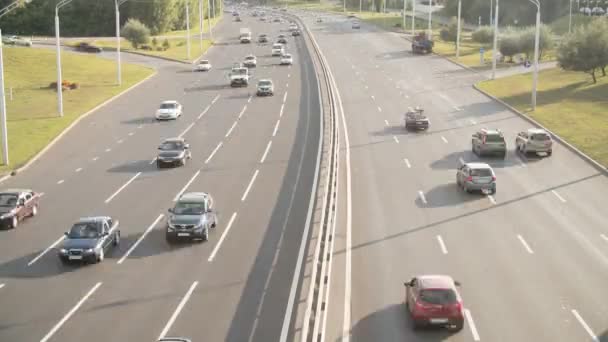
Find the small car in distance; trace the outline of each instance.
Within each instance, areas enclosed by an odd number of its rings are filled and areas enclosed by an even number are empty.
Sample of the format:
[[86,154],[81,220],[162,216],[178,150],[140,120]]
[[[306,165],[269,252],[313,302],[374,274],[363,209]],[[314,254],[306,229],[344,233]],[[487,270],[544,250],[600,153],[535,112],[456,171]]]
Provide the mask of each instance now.
[[292,31],[292,36],[297,37],[295,36],[300,36],[301,34],[300,30],[299,29],[295,29],[297,30]]
[[268,42],[268,38],[266,34],[260,34],[258,38],[258,43],[266,43]]
[[280,34],[277,38],[277,43],[282,44],[287,44],[287,38],[284,34]]
[[443,275],[421,275],[413,278],[408,282],[403,283],[406,289],[405,298],[405,305],[410,316],[413,328],[417,329],[424,326],[433,326],[448,327],[456,331],[462,330],[464,323],[464,313],[463,302],[459,293],[456,287],[460,285],[449,276]]
[[7,227],[13,229],[18,227],[20,221],[21,221],[27,217],[37,216],[40,194],[28,189],[9,189],[0,192],[0,227],[3,228]]
[[406,130],[413,129],[418,129],[427,130],[430,125],[430,121],[426,115],[424,115],[424,109],[417,107],[414,109],[410,109],[405,115],[405,126]]
[[4,44],[11,45],[21,46],[30,47],[32,46],[32,41],[29,39],[23,38],[15,35],[11,35],[9,36],[4,36],[2,37],[2,41]]
[[499,130],[485,129],[481,129],[481,130],[472,135],[472,151],[480,157],[484,155],[493,154],[498,155],[504,159],[506,156],[507,148],[505,139],[503,133]]
[[258,81],[256,95],[259,96],[273,96],[274,94],[274,86],[272,80],[268,79],[263,79]]
[[217,216],[213,209],[213,199],[209,194],[202,192],[192,192],[181,195],[176,202],[175,206],[169,210],[170,216],[167,222],[166,235],[166,240],[171,243],[181,239],[209,241],[209,230],[216,227],[217,223]]
[[104,50],[102,48],[91,44],[86,42],[81,42],[75,46],[76,51],[91,53],[100,53]]
[[297,24],[293,23],[292,22],[289,26],[289,30],[292,31],[294,31],[298,29],[298,28]]
[[171,138],[164,140],[158,148],[158,154],[156,160],[157,167],[161,168],[165,166],[182,166],[186,164],[187,160],[192,158],[191,150],[190,149],[190,145],[186,142],[184,138]]
[[358,21],[354,21],[352,24],[352,29],[360,29],[360,23]]
[[284,53],[284,47],[282,44],[276,43],[272,45],[272,56],[282,56]]
[[280,65],[292,65],[293,63],[293,58],[291,54],[284,54],[281,56]]
[[120,242],[120,238],[119,221],[107,216],[83,217],[71,227],[70,231],[65,233],[65,238],[59,250],[59,257],[62,263],[66,264],[73,261],[98,263],[104,260],[106,254],[110,249],[118,246]]
[[156,113],[156,120],[175,120],[181,116],[183,111],[183,107],[179,102],[171,100],[172,101],[163,101],[160,106]]
[[320,18],[317,18],[316,22],[319,23],[323,22],[323,19],[319,17]]
[[186,338],[172,337],[166,337],[158,339],[158,342],[192,342],[191,340]]
[[518,151],[523,154],[526,155],[531,152],[536,154],[541,153],[545,153],[550,157],[552,153],[553,142],[550,134],[543,129],[539,129],[533,128],[526,131],[519,132],[516,138],[515,144]]
[[235,22],[242,22],[242,20],[240,16],[236,16],[235,18]]
[[243,65],[248,68],[252,68],[257,66],[257,60],[255,56],[253,55],[247,55],[244,60]]
[[496,176],[492,168],[487,163],[465,163],[458,168],[456,178],[456,182],[458,186],[468,193],[475,191],[479,191],[483,193],[495,194],[497,190],[496,185]]
[[204,72],[211,70],[212,66],[209,61],[210,60],[200,60],[197,64],[195,68],[195,71],[206,71]]

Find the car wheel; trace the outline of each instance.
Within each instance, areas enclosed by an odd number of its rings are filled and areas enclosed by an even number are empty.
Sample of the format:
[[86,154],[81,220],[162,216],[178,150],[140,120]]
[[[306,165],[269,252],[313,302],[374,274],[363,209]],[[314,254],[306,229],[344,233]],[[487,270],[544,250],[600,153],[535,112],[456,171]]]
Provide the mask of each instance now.
[[99,263],[103,262],[104,258],[105,258],[105,254],[103,248],[100,250],[100,254],[97,257],[97,258],[96,262]]
[[472,152],[477,155],[478,155],[477,149],[476,149],[475,145],[472,145]]
[[412,329],[414,330],[418,330],[422,327],[421,326],[417,321],[413,319],[414,318],[410,316]]
[[453,325],[451,330],[457,332],[462,330],[464,325],[464,321],[463,320],[459,320],[461,321],[455,322],[457,323]]
[[34,217],[35,216],[37,215],[37,210],[38,212],[37,205],[34,205],[32,208],[32,210],[30,216]]
[[463,190],[467,193],[471,193],[471,190],[465,185],[463,185]]
[[120,232],[118,232],[117,231],[116,236],[113,242],[113,245],[116,247],[120,245]]
[[548,150],[550,151],[547,151],[547,156],[551,156],[552,154],[552,150]]
[[14,229],[18,227],[19,222],[17,217],[16,215],[12,218],[10,226]]
[[211,226],[211,228],[216,228],[217,226],[217,218],[216,218]]
[[501,157],[502,159],[506,159],[506,152],[502,153]]
[[162,168],[162,164],[158,161],[157,161],[156,165],[157,163],[157,168],[160,168],[158,169]]

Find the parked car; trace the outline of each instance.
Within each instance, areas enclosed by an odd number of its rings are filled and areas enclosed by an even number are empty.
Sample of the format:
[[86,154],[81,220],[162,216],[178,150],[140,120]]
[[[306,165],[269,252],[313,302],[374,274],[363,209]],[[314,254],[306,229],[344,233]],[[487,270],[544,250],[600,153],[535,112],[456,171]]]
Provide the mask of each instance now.
[[28,189],[10,189],[0,192],[0,226],[10,228],[18,228],[19,222],[28,217],[36,216],[38,212],[40,194]]
[[93,217],[87,217],[79,219],[71,228],[70,231],[65,233],[65,238],[59,250],[59,258],[64,263],[68,263],[73,261],[97,263],[103,261],[109,250],[118,246],[120,242],[120,238],[119,221],[107,216],[97,216]]
[[521,153],[525,155],[531,152],[534,153],[545,153],[550,157],[552,153],[553,142],[550,134],[543,129],[539,129],[533,128],[526,131],[519,132],[517,136],[515,143],[517,150]]
[[500,130],[496,129],[482,129],[472,135],[472,151],[480,157],[484,155],[492,154],[496,154],[504,159],[506,157],[507,147],[505,139],[503,134]]
[[445,275],[421,275],[413,278],[408,282],[403,283],[406,289],[405,298],[405,303],[408,312],[411,318],[411,323],[414,329],[417,329],[424,326],[443,326],[451,328],[456,331],[462,330],[464,323],[464,309],[462,299],[457,289],[460,284],[449,276]]
[[495,194],[497,189],[496,184],[496,176],[492,168],[487,163],[465,163],[458,168],[456,176],[456,182],[458,186],[468,193],[475,191],[479,191],[483,193]]
[[91,53],[100,53],[104,50],[102,48],[91,44],[86,42],[81,42],[75,46],[76,51]]
[[169,210],[170,216],[167,222],[166,239],[170,244],[180,239],[209,241],[209,230],[216,227],[217,223],[217,216],[213,208],[213,199],[209,194],[202,192],[192,192],[181,195],[176,202],[175,206]]

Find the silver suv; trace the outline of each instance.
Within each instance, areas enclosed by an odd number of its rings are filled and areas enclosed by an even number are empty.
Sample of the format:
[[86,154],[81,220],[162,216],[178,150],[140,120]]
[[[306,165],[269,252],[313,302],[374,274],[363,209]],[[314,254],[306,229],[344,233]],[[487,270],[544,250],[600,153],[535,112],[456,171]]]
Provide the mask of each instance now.
[[496,194],[496,176],[492,168],[487,163],[465,163],[457,169],[456,181],[458,186],[462,188],[465,192],[480,191],[485,193]]
[[531,152],[536,153],[547,153],[548,157],[552,155],[552,148],[553,144],[551,136],[544,130],[540,129],[533,128],[526,131],[520,132],[517,136],[515,142],[517,150],[523,154],[527,154]]
[[507,157],[506,156],[507,148],[505,139],[503,133],[499,130],[481,129],[481,130],[472,135],[472,151],[480,157],[484,155],[490,154],[494,154],[498,155],[503,158]]
[[173,208],[169,209],[170,215],[167,223],[166,240],[170,243],[180,239],[197,240],[207,241],[209,237],[209,232],[210,228],[215,228],[217,223],[217,216],[213,209],[213,199],[209,194],[202,192],[192,192],[181,195]]

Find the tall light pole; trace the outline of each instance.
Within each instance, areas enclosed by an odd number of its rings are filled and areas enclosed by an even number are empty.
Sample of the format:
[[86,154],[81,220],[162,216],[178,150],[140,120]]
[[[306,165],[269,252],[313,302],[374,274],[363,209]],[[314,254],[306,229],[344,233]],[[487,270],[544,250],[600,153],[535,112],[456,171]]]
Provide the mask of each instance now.
[[493,10],[493,0],[490,0],[490,19],[489,21],[490,25],[493,25],[493,17],[494,19]]
[[122,85],[121,68],[121,50],[120,27],[120,17],[119,6],[123,4],[129,0],[115,0],[115,11],[116,25],[115,23],[116,29],[116,34],[117,56],[117,82],[120,87]]
[[407,0],[403,0],[403,22],[402,26],[404,33],[406,29],[406,8]]
[[532,89],[532,109],[536,111],[537,101],[537,88],[538,84],[539,62],[539,54],[540,32],[541,21],[540,4],[540,0],[528,0],[532,3],[537,6],[536,23],[535,47],[534,58],[533,86]]
[[62,85],[62,80],[61,59],[60,36],[59,11],[59,9],[69,4],[73,0],[60,0],[57,4],[55,8],[55,24],[56,44],[57,66],[57,83],[58,105],[58,109],[60,117],[63,117],[63,108]]
[[362,0],[359,0],[359,11],[361,14],[362,10]]
[[189,61],[191,57],[191,47],[190,27],[189,8],[189,2],[190,1],[186,0],[186,16],[187,36],[187,57]]
[[494,22],[494,36],[493,51],[492,72],[492,79],[495,79],[496,73],[497,58],[498,50],[498,25],[499,19],[498,21],[499,9],[499,0],[496,0],[496,8]]
[[459,59],[460,55],[460,48],[461,28],[461,16],[462,0],[459,0],[458,5],[458,16],[457,20],[458,20],[457,29],[457,33],[456,52],[456,58]]
[[572,25],[572,0],[570,0],[569,5],[569,33],[571,33]]
[[201,0],[199,0],[199,27],[200,33],[199,37],[200,45],[200,51],[204,50],[203,49],[203,1]]
[[431,40],[433,39],[432,32],[432,11],[433,7],[432,5],[434,0],[429,0],[429,6],[428,25],[428,39]]
[[212,28],[211,21],[211,11],[210,0],[207,0],[208,14],[208,22],[209,34],[210,40],[213,40]]
[[416,10],[416,0],[412,0],[412,36],[416,35],[415,34],[415,28]]

